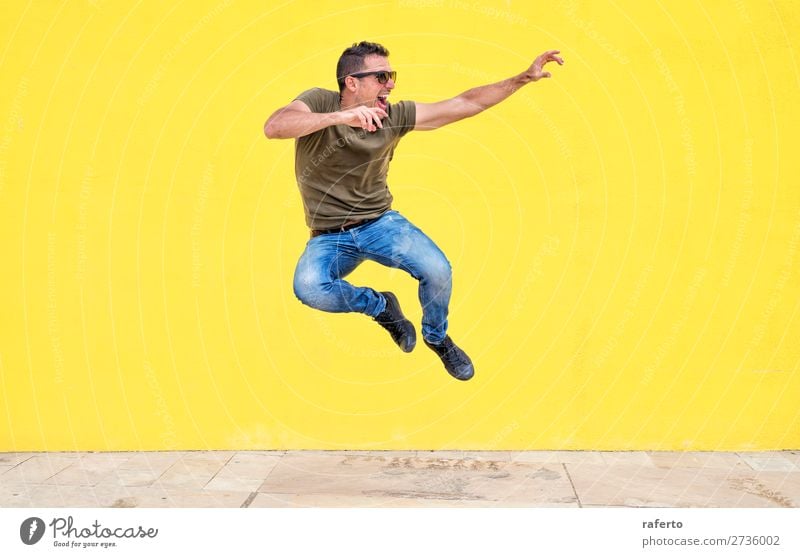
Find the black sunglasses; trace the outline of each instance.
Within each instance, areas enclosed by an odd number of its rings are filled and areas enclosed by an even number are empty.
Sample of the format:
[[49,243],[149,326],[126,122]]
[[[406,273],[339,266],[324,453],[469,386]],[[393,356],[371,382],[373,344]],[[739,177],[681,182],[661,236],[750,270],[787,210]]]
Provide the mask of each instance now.
[[371,72],[363,72],[349,75],[353,77],[360,78],[369,76],[374,75],[380,84],[385,84],[390,78],[392,81],[396,81],[397,71],[373,71]]

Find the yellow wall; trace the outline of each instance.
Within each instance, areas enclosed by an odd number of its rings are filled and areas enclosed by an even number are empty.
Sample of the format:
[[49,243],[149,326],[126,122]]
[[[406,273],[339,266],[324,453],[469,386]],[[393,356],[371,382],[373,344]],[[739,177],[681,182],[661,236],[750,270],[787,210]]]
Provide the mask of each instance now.
[[[794,1],[564,2],[545,4],[504,0],[404,0],[385,3],[212,1],[171,2],[54,1],[5,3],[0,26],[0,238],[3,260],[0,287],[0,451],[228,448],[738,449],[800,448],[800,142],[800,20]],[[435,132],[410,134],[400,145],[389,177],[397,208],[417,223],[446,251],[456,270],[450,332],[476,361],[476,379],[456,383],[424,346],[403,355],[380,328],[362,315],[329,315],[304,307],[292,296],[293,268],[307,237],[293,174],[293,142],[264,140],[261,126],[270,112],[310,86],[334,87],[334,67],[340,50],[362,38],[387,44],[400,79],[393,98],[432,101],[522,71],[541,50],[559,48],[567,63],[490,112]],[[410,318],[421,318],[412,277],[367,263],[351,277],[354,282],[397,291]]]

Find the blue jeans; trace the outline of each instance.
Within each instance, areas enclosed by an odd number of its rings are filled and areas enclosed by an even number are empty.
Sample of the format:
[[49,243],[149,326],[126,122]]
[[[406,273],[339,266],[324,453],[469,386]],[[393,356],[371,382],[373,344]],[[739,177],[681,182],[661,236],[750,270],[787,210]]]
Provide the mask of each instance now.
[[294,291],[301,303],[330,313],[359,312],[374,317],[385,309],[386,301],[382,295],[371,288],[354,286],[343,279],[365,260],[371,260],[389,267],[403,269],[420,282],[418,292],[423,311],[422,337],[430,343],[439,344],[446,337],[448,308],[452,287],[452,275],[450,263],[440,249],[419,229],[397,212],[390,210],[374,221],[342,232],[321,235],[309,240],[296,268],[294,278]]

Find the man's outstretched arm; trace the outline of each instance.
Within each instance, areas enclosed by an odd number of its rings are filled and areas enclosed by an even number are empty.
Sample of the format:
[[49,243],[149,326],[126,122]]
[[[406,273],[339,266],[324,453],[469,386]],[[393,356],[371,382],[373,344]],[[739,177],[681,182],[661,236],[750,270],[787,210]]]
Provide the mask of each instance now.
[[562,58],[558,57],[559,51],[553,50],[544,53],[537,57],[529,68],[518,75],[499,82],[474,88],[467,91],[453,98],[435,103],[416,103],[416,113],[415,130],[432,130],[453,122],[475,115],[504,100],[524,85],[528,83],[551,77],[550,73],[542,70],[546,63],[556,61],[560,66],[564,63]]

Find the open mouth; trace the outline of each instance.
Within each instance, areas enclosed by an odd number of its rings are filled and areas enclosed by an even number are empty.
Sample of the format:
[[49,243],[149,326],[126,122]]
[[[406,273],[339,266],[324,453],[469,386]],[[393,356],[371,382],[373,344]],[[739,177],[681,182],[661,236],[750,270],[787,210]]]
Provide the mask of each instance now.
[[376,106],[380,108],[385,111],[387,111],[386,110],[388,106],[388,94],[384,94],[386,95],[381,95],[376,98]]

